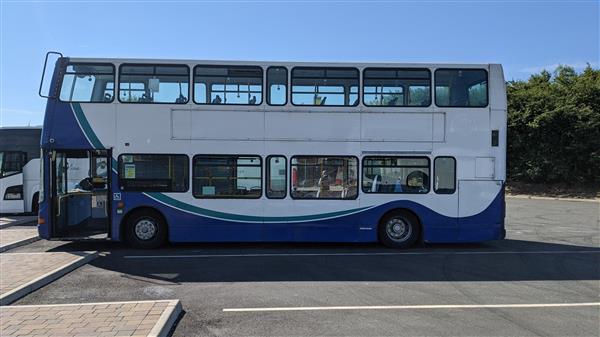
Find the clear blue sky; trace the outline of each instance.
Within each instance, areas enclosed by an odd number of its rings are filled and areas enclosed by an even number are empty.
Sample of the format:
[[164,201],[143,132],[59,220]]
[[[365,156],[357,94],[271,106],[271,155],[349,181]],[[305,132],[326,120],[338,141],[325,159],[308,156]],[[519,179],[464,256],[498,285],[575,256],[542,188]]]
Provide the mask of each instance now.
[[572,65],[580,71],[588,61],[597,68],[599,57],[599,24],[600,6],[598,0],[584,1],[354,1],[321,2],[317,1],[125,1],[84,1],[80,3],[65,1],[16,1],[0,0],[1,50],[0,126],[42,124],[45,102],[37,94],[44,53],[49,50],[57,50],[68,56],[103,57],[324,61],[468,62],[498,62],[504,65],[507,79],[526,79],[531,73],[560,64]]

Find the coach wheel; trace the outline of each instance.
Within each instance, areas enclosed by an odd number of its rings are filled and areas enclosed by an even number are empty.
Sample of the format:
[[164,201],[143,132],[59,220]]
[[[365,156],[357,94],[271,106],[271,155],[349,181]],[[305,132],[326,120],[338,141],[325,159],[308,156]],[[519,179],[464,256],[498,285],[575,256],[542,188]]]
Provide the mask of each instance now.
[[408,212],[400,210],[396,211],[393,211],[387,214],[382,218],[378,228],[380,242],[389,247],[396,248],[404,248],[409,247],[417,241],[420,233],[420,226],[415,216]]
[[35,193],[32,199],[32,203],[31,210],[32,213],[37,216],[39,211],[39,194],[37,193]]
[[167,232],[166,225],[162,217],[156,212],[148,210],[141,211],[138,211],[129,216],[127,223],[127,238],[129,242],[133,247],[146,249],[159,247],[164,244],[167,236]]

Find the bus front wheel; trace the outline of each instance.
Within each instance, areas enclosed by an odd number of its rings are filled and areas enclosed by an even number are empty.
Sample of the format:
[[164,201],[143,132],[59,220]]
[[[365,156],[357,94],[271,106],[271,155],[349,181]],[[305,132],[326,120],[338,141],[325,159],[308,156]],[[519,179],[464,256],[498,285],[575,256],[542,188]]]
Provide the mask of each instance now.
[[378,227],[378,233],[380,242],[386,246],[393,248],[406,248],[411,246],[416,242],[419,237],[421,229],[418,220],[414,214],[404,210],[394,210],[382,217]]
[[150,210],[139,210],[141,211],[136,211],[128,217],[126,231],[127,240],[133,247],[145,249],[157,248],[161,246],[165,243],[167,236],[167,226],[162,216],[157,212]]

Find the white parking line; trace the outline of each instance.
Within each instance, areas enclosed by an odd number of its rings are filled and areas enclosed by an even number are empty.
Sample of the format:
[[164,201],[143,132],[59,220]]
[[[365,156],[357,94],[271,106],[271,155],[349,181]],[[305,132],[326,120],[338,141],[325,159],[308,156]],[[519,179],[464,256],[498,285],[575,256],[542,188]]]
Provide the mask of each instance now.
[[383,252],[361,253],[267,253],[245,254],[200,254],[178,255],[128,255],[123,258],[130,259],[179,258],[210,258],[255,257],[300,257],[323,256],[389,256],[412,255],[482,255],[505,254],[600,254],[600,250],[570,250],[552,251],[466,251],[410,252]]
[[484,304],[450,305],[408,305],[386,306],[339,306],[317,307],[287,307],[243,308],[224,308],[222,312],[265,312],[288,311],[312,311],[335,310],[378,310],[401,309],[466,309],[489,308],[541,308],[564,307],[583,307],[600,306],[600,302],[588,302],[584,303],[548,303],[526,304]]

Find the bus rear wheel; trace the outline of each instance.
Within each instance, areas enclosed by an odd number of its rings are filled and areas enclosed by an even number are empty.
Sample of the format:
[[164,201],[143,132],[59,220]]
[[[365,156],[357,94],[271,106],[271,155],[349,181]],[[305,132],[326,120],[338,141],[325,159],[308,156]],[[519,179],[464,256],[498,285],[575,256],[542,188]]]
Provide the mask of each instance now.
[[410,212],[403,210],[394,210],[383,216],[379,224],[378,229],[379,241],[386,246],[393,248],[407,248],[413,245],[417,240],[420,234],[421,229],[417,218]]
[[157,212],[150,210],[139,210],[141,211],[136,211],[128,217],[126,227],[126,236],[127,240],[133,247],[137,248],[146,249],[157,248],[161,246],[165,243],[167,236],[167,226],[162,216]]

